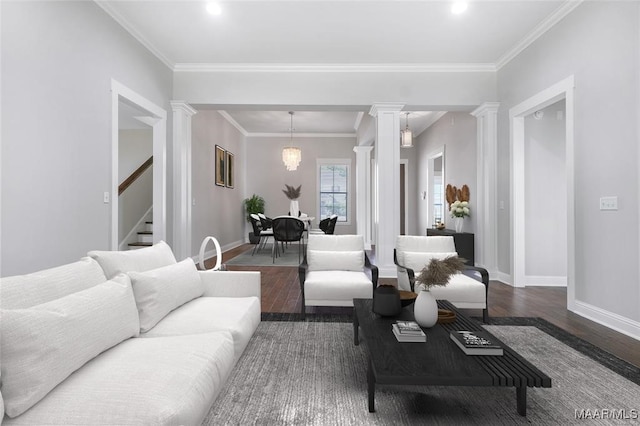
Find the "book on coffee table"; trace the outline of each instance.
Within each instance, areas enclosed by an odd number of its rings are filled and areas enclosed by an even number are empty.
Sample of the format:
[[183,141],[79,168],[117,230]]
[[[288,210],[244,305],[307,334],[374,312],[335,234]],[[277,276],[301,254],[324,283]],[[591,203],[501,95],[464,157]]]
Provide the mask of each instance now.
[[450,334],[451,339],[468,355],[503,355],[503,350],[501,346],[494,341],[493,337],[486,332],[482,331],[452,331]]
[[401,326],[397,323],[392,324],[392,330],[396,338],[400,342],[426,342],[426,334],[421,330],[419,326],[418,327],[419,332],[417,332],[413,329],[409,331],[402,331]]
[[395,324],[398,330],[401,334],[422,335],[424,334],[420,326],[414,321],[396,321]]

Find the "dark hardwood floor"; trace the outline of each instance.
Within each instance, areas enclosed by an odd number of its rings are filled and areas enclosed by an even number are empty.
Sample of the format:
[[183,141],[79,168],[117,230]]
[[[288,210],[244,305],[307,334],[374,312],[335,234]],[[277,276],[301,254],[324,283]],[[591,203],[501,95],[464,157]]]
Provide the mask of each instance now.
[[[640,341],[619,333],[571,312],[566,309],[566,288],[550,287],[537,287],[517,288],[495,281],[491,281],[489,295],[489,315],[495,317],[539,317],[572,334],[640,368]],[[229,265],[228,270],[256,270],[261,272],[261,298],[262,312],[277,313],[299,313],[301,306],[300,291],[297,268],[273,266],[262,267]],[[246,244],[223,253],[223,263],[252,248],[252,245]],[[350,308],[308,308],[306,312],[336,312],[341,313],[350,312]],[[395,283],[395,279],[382,279],[381,283]],[[215,257],[206,262],[207,267],[211,267],[215,261]],[[481,310],[476,312],[470,311],[472,315],[481,315]],[[374,256],[371,260],[375,263]]]

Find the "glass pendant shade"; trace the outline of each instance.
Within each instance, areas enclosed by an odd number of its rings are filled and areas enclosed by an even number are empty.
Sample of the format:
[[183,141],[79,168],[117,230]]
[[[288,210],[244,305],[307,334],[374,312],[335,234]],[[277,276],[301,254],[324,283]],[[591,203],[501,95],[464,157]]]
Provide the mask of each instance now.
[[296,170],[301,161],[301,152],[300,148],[294,147],[285,147],[282,152],[282,159],[288,171],[292,171]]
[[410,129],[406,129],[401,132],[401,147],[406,148],[414,147],[413,146],[412,137],[412,133]]
[[401,147],[404,148],[409,148],[413,147],[412,133],[410,129],[409,130],[408,119],[409,113],[405,113],[406,115],[406,127],[405,129],[401,131]]

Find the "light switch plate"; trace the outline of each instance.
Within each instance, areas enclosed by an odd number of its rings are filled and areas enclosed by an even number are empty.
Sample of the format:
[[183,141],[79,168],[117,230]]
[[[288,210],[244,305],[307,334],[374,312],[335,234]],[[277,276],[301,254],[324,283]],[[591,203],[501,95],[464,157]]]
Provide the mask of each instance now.
[[606,197],[601,197],[600,200],[600,210],[618,210],[618,197],[616,196],[608,196]]
[[108,192],[104,192],[103,197],[103,201],[106,205],[107,204],[110,202],[110,193]]

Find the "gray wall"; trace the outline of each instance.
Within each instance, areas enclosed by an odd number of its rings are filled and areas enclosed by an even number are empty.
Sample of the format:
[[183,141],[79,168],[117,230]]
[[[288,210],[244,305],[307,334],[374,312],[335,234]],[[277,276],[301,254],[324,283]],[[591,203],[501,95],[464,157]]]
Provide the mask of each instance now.
[[[192,196],[196,203],[192,207],[192,255],[197,255],[203,240],[206,236],[214,236],[223,247],[231,247],[244,242],[244,228],[245,218],[243,204],[244,194],[243,189],[245,184],[244,165],[246,158],[244,136],[216,111],[200,111],[192,117]],[[215,166],[214,157],[216,144],[234,154],[235,168],[235,176],[234,189],[215,185]],[[206,250],[214,250],[211,243]]]
[[[471,217],[464,219],[463,232],[474,232],[475,228],[474,213],[475,197],[477,196],[476,185],[476,118],[465,112],[449,112],[443,116],[419,136],[416,144],[418,163],[417,177],[418,183],[417,188],[418,194],[423,191],[431,192],[427,189],[428,173],[428,156],[441,146],[445,146],[444,163],[444,186],[450,184],[459,188],[464,184],[469,185]],[[420,196],[418,203],[418,217],[417,221],[418,235],[425,235],[427,227],[431,227],[433,223],[428,223],[428,199],[423,200]],[[444,219],[448,229],[453,229],[454,225],[447,211],[448,205],[446,205]]]
[[[537,119],[530,115],[525,118],[525,145],[524,149],[525,163],[525,275],[532,277],[567,277],[567,193],[566,176],[565,105],[564,99],[542,110],[543,118]],[[558,119],[558,111],[563,115]],[[531,281],[534,286],[536,281]]]
[[345,225],[338,223],[335,230],[335,234],[356,234],[355,179],[355,154],[353,150],[355,143],[355,138],[312,138],[302,137],[296,138],[294,134],[294,145],[300,147],[302,151],[302,159],[301,163],[296,171],[287,171],[281,159],[283,146],[291,144],[288,137],[247,137],[247,159],[246,163],[247,179],[245,195],[249,197],[254,193],[261,196],[265,199],[265,205],[266,215],[272,217],[289,213],[289,201],[282,191],[286,184],[296,186],[302,185],[301,197],[298,199],[300,211],[317,218],[313,225],[317,227],[319,220],[318,192],[317,187],[317,159],[322,158],[351,160],[350,204],[351,214],[351,224]]
[[[498,72],[498,97],[500,102],[498,150],[499,154],[498,197],[509,207],[509,109],[571,75],[575,76],[575,193],[576,300],[635,321],[640,320],[639,255],[639,191],[638,118],[640,114],[638,103],[640,66],[639,61],[640,42],[639,27],[640,5],[636,2],[585,2]],[[509,209],[498,210],[499,242],[499,270],[510,274],[510,226]],[[599,211],[599,197],[611,195],[619,196],[619,210],[614,212]]]
[[1,65],[2,103],[1,239],[2,246],[0,275],[4,276],[29,272],[74,261],[93,249],[109,249],[111,205],[103,203],[103,193],[111,190],[111,82],[112,78],[168,110],[172,86],[172,72],[93,2],[2,2],[1,18],[2,61]]

